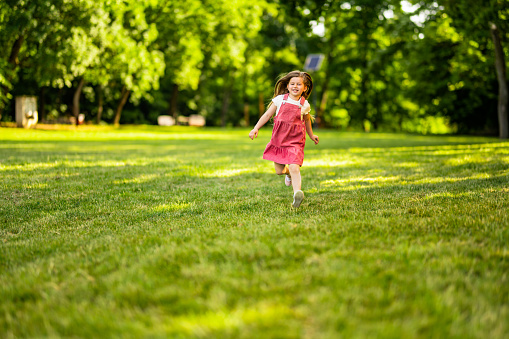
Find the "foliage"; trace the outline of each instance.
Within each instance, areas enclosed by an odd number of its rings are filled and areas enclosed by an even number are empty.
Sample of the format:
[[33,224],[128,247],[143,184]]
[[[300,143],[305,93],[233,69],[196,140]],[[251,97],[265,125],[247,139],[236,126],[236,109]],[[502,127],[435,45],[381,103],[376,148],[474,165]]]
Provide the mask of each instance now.
[[[39,95],[43,106],[55,117],[67,114],[72,106],[72,94],[84,78],[86,95],[81,101],[88,120],[93,120],[99,109],[98,90],[104,95],[105,120],[111,122],[123,89],[131,92],[127,106],[131,116],[123,122],[156,122],[158,114],[183,115],[202,114],[210,125],[251,125],[258,117],[262,106],[268,104],[274,82],[279,74],[302,68],[307,54],[324,53],[325,60],[321,70],[314,72],[315,90],[312,96],[312,104],[322,126],[346,129],[363,129],[433,133],[428,127],[431,120],[440,125],[433,131],[493,134],[497,129],[497,82],[494,64],[494,53],[487,22],[496,22],[505,42],[509,36],[506,1],[490,0],[488,5],[477,1],[421,0],[360,0],[340,1],[324,0],[232,1],[222,0],[156,1],[152,0],[104,1],[51,0],[21,1],[8,0],[0,3],[0,45],[3,51],[0,61],[0,109],[7,104],[4,120],[13,118],[12,96],[23,94]],[[21,49],[15,54],[18,41]]]
[[306,198],[300,210],[290,210],[291,191],[273,172],[272,165],[260,159],[265,142],[270,136],[270,129],[262,129],[256,143],[247,138],[248,130],[139,127],[83,127],[63,131],[2,129],[0,133],[0,300],[0,332],[6,337],[132,337],[241,338],[433,337],[506,338],[509,334],[508,309],[509,179],[509,144],[492,138],[466,137],[426,137],[397,134],[320,132],[320,145],[308,144],[302,174]]
[[5,85],[0,92],[0,110],[8,100],[12,98],[9,92],[15,82],[18,69],[22,68],[26,73],[31,73],[50,64],[45,73],[53,74],[53,69],[61,69],[67,66],[60,64],[61,60],[48,60],[43,57],[39,62],[35,57],[43,56],[47,50],[57,53],[62,52],[62,48],[69,47],[61,43],[70,39],[74,28],[87,26],[87,16],[90,2],[86,1],[43,0],[23,1],[8,0],[0,2],[0,26],[2,33],[0,40],[0,46],[2,50],[2,55],[0,64],[2,73],[1,77]]
[[[460,132],[464,133],[472,131],[495,131],[497,124],[496,111],[497,91],[493,44],[490,39],[489,21],[497,22],[505,35],[509,36],[509,27],[498,18],[507,16],[507,9],[502,5],[503,1],[493,1],[488,4],[471,1],[453,2],[445,0],[438,2],[417,1],[419,6],[416,12],[427,17],[426,25],[419,29],[424,36],[422,43],[414,46],[412,57],[425,56],[427,60],[422,69],[414,65],[411,69],[417,84],[414,97],[417,103],[424,107],[426,112],[447,116]],[[430,83],[429,87],[418,86],[421,82]]]

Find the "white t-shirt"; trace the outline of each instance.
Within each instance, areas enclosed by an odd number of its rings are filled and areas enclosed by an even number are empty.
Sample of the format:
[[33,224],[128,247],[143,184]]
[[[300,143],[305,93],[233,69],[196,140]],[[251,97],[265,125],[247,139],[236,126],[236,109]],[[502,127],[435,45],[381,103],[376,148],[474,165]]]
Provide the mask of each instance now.
[[[277,108],[276,113],[276,117],[280,109],[282,102],[283,102],[284,94],[280,95],[279,95],[272,99],[272,101],[276,106]],[[305,115],[310,113],[311,109],[309,102],[306,99],[301,109],[301,114]],[[286,103],[295,105],[300,106],[300,105],[299,101],[296,101],[288,97]]]

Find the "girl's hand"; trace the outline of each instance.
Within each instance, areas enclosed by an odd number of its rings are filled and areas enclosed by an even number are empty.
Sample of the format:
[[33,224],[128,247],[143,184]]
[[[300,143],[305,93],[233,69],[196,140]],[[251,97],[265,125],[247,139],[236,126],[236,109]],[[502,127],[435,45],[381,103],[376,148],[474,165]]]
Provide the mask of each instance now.
[[253,141],[255,137],[256,138],[258,134],[258,130],[254,129],[249,133],[249,136]]
[[319,143],[319,137],[317,135],[313,135],[311,139],[314,141],[315,145]]

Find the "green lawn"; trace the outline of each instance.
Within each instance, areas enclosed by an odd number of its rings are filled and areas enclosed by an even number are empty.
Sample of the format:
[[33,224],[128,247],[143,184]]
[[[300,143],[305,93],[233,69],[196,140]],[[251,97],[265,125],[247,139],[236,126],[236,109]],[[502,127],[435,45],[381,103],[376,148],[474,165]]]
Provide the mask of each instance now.
[[273,164],[260,158],[271,133],[265,128],[254,142],[248,138],[248,130],[141,127],[55,131],[0,128],[0,338],[31,337],[311,338],[508,338],[509,326],[509,143],[493,138],[416,136],[396,134],[343,133],[319,130],[320,145],[308,141],[302,175],[306,198],[298,211],[291,208],[292,192],[273,171]]

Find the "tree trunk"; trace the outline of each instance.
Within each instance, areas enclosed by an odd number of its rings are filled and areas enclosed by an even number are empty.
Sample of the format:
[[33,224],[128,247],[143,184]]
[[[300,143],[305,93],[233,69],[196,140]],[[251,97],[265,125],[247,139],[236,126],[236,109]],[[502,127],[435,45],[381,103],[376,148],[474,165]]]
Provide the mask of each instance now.
[[227,115],[229,108],[231,93],[232,91],[230,86],[228,86],[225,90],[224,97],[223,95],[223,100],[221,114],[221,125],[222,127],[226,127],[226,121]]
[[81,93],[83,87],[85,82],[83,77],[82,77],[79,82],[78,86],[74,94],[73,99],[73,115],[75,119],[75,124],[76,126],[79,124],[78,117],[79,119],[80,107],[80,103],[79,101]]
[[[325,77],[323,82],[320,101],[320,105],[315,113],[320,127],[325,127],[325,122],[323,118],[326,106],[328,95],[328,89],[331,77],[332,77],[332,66],[333,60],[332,51],[335,46],[335,40],[333,36],[329,39],[328,46],[328,52],[326,56],[326,64]],[[335,27],[334,25],[333,31],[335,31]]]
[[169,114],[171,116],[177,121],[177,114],[178,116],[177,109],[177,104],[178,100],[179,88],[178,84],[174,84],[172,90],[172,95],[170,99]]
[[59,116],[67,116],[68,112],[62,108],[66,106],[64,106],[63,103],[63,88],[59,88],[58,92],[57,97],[55,100],[55,106],[57,107],[58,115]]
[[[207,79],[206,72],[209,67],[209,63],[211,58],[211,53],[209,52],[204,52],[204,58],[203,56],[202,66],[200,70],[201,75],[200,75],[198,84],[196,92],[195,99],[197,103],[197,112],[201,114],[205,109],[204,110],[204,105],[202,102],[204,89]],[[204,48],[201,49],[204,50]],[[207,114],[206,112],[205,115]]]
[[324,113],[326,106],[328,94],[328,89],[331,76],[332,69],[333,68],[329,66],[330,58],[330,54],[327,58],[328,62],[327,64],[327,68],[325,74],[325,79],[324,79],[322,87],[320,103],[318,107],[316,112],[315,112],[318,123],[321,128],[325,127]]
[[45,120],[46,113],[45,110],[45,96],[46,88],[45,86],[41,86],[39,96],[39,100],[38,107],[39,105],[38,112],[38,120],[41,122]]
[[504,52],[502,47],[498,29],[494,23],[490,23],[490,28],[495,50],[495,63],[499,88],[498,109],[499,137],[506,140],[509,136],[508,115],[507,111],[508,99],[508,91],[506,75],[506,67],[504,57]]
[[[11,51],[8,62],[11,64],[11,70],[7,74],[7,82],[10,83],[13,77],[13,74],[16,69],[18,65],[18,56],[24,41],[24,36],[22,33],[16,40],[12,46]],[[2,85],[0,89],[2,92],[0,98],[9,96],[10,88],[6,85]],[[5,105],[0,101],[0,118],[1,116]]]
[[221,125],[222,127],[226,127],[226,118],[229,108],[230,100],[232,92],[232,83],[231,79],[233,78],[231,74],[231,71],[227,71],[226,80],[222,105],[221,116]]
[[103,87],[101,85],[97,87],[98,103],[97,120],[97,124],[100,124],[102,116],[104,103]]
[[244,83],[243,90],[243,107],[244,123],[246,127],[250,126],[249,107],[249,99],[247,93],[247,86],[248,80],[247,71],[247,63],[249,59],[249,55],[248,50],[247,48],[245,54],[246,65],[244,66],[243,77],[243,85]]
[[259,115],[260,117],[264,114],[265,110],[265,106],[263,97],[263,93],[261,92],[259,92],[258,99],[258,103]]
[[125,85],[122,89],[122,93],[121,98],[116,110],[114,121],[114,125],[118,127],[119,125],[121,115],[123,108],[125,104],[126,103],[131,91],[126,89]]
[[17,65],[18,61],[18,56],[24,41],[24,35],[20,35],[16,40],[13,45],[9,59],[9,63],[13,66],[14,69]]
[[245,126],[248,127],[250,126],[250,118],[249,109],[250,107],[248,101],[244,102],[244,116]]
[[[362,63],[363,65],[362,69],[361,82],[361,95],[359,99],[361,112],[361,120],[363,124],[364,127],[365,125],[365,121],[369,121],[371,123],[368,118],[368,104],[366,96],[367,89],[368,85],[367,74],[367,61],[365,58]],[[369,129],[364,128],[364,132],[369,132]]]
[[367,93],[368,85],[368,78],[369,74],[368,69],[368,61],[369,36],[370,34],[368,22],[369,20],[365,11],[361,11],[362,20],[361,29],[362,33],[359,39],[360,59],[361,78],[360,87],[361,94],[359,98],[361,123],[362,123],[365,132],[369,132],[371,127],[366,127],[366,121],[368,121],[370,126],[372,122],[368,118],[368,97]]

